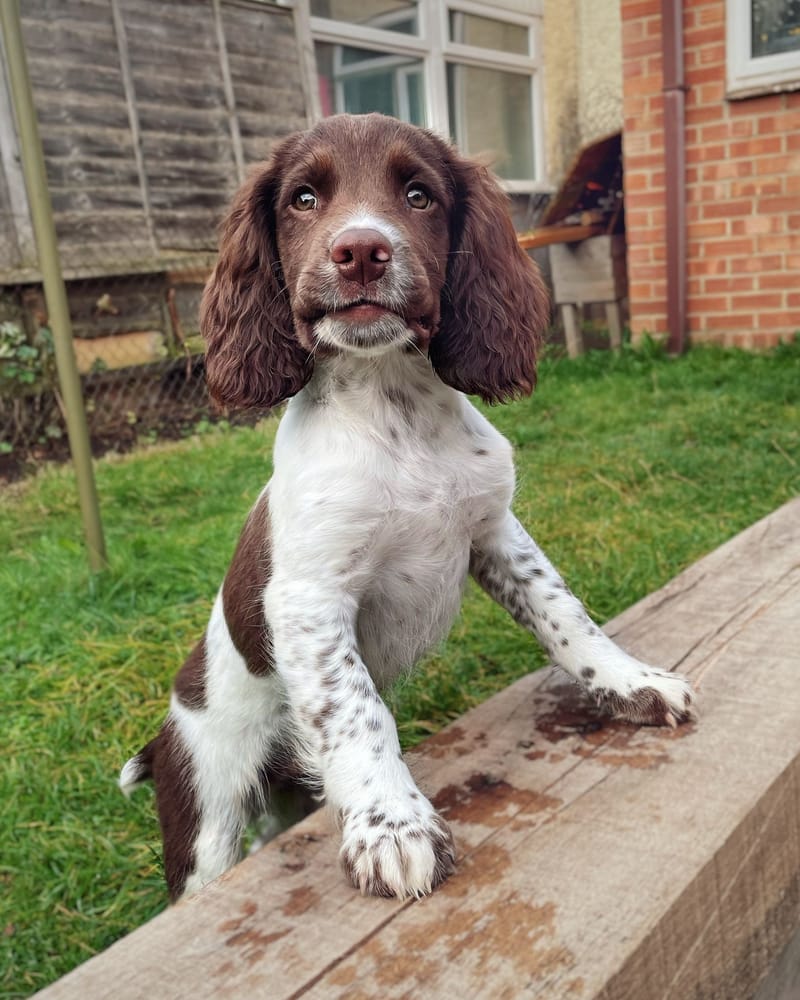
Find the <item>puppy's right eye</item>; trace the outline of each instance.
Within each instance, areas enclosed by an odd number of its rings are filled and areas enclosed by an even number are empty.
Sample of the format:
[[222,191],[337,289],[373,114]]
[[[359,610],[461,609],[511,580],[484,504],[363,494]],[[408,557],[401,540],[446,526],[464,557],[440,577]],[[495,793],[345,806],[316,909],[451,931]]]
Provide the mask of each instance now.
[[427,208],[432,204],[432,200],[427,191],[422,187],[418,185],[413,185],[406,191],[406,199],[409,205],[416,209],[423,210]]
[[294,194],[292,200],[292,206],[299,211],[309,211],[317,208],[318,200],[316,193],[309,186],[304,186],[297,189]]

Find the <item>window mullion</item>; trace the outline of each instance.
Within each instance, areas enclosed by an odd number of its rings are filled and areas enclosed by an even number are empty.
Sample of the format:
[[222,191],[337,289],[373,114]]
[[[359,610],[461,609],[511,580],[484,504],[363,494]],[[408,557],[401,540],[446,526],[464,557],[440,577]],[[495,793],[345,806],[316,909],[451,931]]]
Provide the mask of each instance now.
[[427,46],[423,38],[393,32],[368,26],[341,22],[323,18],[311,17],[310,26],[314,40],[342,45],[360,46],[400,53],[406,55],[423,56],[427,51]]
[[500,3],[475,2],[477,0],[448,0],[446,5],[450,10],[458,11],[522,26],[529,26],[532,17],[543,17],[543,5],[541,0],[535,0],[532,5],[533,8],[530,13],[523,14],[511,7],[507,7]]
[[529,74],[534,70],[534,63],[531,57],[503,53],[499,51],[450,42],[445,46],[444,53],[446,59],[478,66],[485,66],[489,68],[497,68],[505,71]]
[[423,27],[423,35],[428,41],[428,56],[426,60],[426,108],[429,126],[443,136],[449,138],[452,134],[452,125],[449,121],[447,97],[447,85],[444,49],[446,26],[447,6],[437,0],[420,0],[420,17]]

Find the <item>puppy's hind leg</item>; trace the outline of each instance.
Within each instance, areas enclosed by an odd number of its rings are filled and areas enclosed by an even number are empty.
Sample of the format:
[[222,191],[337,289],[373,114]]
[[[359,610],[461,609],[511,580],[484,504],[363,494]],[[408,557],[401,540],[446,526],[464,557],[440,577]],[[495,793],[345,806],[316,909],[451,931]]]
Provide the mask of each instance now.
[[[123,766],[119,781],[122,791],[128,796],[135,786],[149,779],[154,779],[158,813],[162,836],[164,871],[170,897],[173,902],[180,898],[201,875],[198,869],[198,843],[201,827],[201,807],[196,786],[196,765],[180,732],[180,724],[171,714],[164,723],[158,735]],[[234,843],[234,831],[230,831],[228,855],[233,857],[229,864],[235,862]],[[216,876],[212,875],[204,880],[209,881]],[[216,874],[225,870],[226,864]]]
[[192,653],[176,678],[168,717],[157,737],[125,765],[119,780],[124,792],[151,776],[155,783],[158,810],[163,839],[165,876],[172,901],[199,889],[239,861],[243,831],[252,814],[265,805],[265,778],[269,773],[271,760],[285,753],[287,718],[282,684],[274,672],[261,677],[251,673],[227,634],[219,603],[213,612],[208,634]]

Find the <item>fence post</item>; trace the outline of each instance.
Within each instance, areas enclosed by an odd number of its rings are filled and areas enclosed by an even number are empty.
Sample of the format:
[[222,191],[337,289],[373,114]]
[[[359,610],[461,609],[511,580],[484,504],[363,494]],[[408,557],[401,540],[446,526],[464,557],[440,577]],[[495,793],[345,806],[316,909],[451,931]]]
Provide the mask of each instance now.
[[23,40],[18,0],[0,0],[0,21],[5,39],[10,88],[18,127],[24,177],[29,200],[50,325],[53,335],[57,369],[64,405],[71,454],[75,469],[84,531],[91,571],[98,571],[106,567],[107,562],[84,405],[73,345],[71,320],[61,266],[43,155]]

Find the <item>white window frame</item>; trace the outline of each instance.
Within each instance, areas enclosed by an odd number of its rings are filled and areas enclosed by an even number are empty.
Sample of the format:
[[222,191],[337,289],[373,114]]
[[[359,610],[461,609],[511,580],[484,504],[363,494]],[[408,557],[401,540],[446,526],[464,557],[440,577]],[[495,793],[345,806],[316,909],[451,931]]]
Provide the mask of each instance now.
[[[423,66],[426,117],[429,127],[445,136],[450,136],[447,94],[447,63],[456,63],[530,76],[534,172],[535,177],[501,181],[503,187],[512,194],[551,190],[545,175],[543,114],[544,110],[542,72],[542,39],[543,0],[525,0],[526,13],[521,12],[519,0],[495,0],[491,3],[480,0],[418,0],[418,35],[391,32],[383,28],[310,16],[310,0],[294,0],[296,16],[307,25],[307,36],[312,42],[325,42],[336,45],[361,46],[392,55],[400,55],[419,59]],[[497,51],[449,41],[449,11],[461,12],[526,27],[529,32],[530,51],[527,55]]]
[[341,56],[341,47],[337,46],[334,55],[334,69],[336,76],[335,88],[337,104],[341,106],[344,102],[345,81],[350,77],[355,77],[364,73],[365,69],[374,70],[391,69],[395,70],[396,96],[401,118],[408,119],[410,115],[410,106],[408,80],[414,71],[407,68],[406,57],[397,52],[387,53],[372,59],[349,65],[344,65]]
[[766,93],[800,89],[800,51],[752,57],[752,13],[751,0],[726,0],[726,41],[727,85],[726,96],[730,99],[739,99]]

